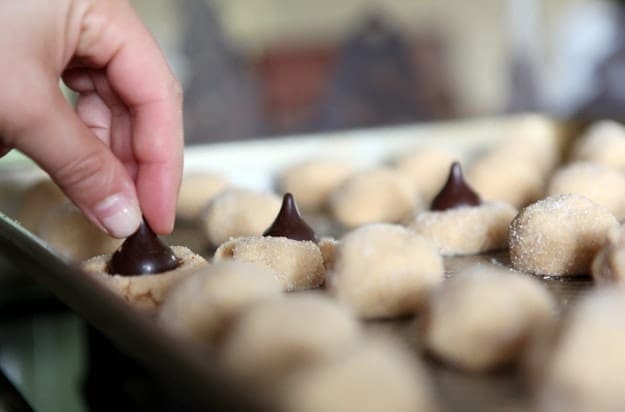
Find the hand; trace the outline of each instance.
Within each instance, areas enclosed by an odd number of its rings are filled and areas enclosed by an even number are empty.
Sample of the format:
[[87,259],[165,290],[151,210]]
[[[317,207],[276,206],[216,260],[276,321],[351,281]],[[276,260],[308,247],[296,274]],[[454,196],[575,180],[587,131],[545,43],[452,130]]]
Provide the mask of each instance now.
[[[0,2],[0,137],[0,150],[15,147],[38,163],[85,214],[102,229],[116,237],[127,237],[138,227],[142,212],[155,232],[165,234],[173,229],[176,199],[182,171],[182,92],[157,45],[125,0],[22,0]],[[65,100],[58,86],[61,77],[67,86],[79,93],[75,113]]]

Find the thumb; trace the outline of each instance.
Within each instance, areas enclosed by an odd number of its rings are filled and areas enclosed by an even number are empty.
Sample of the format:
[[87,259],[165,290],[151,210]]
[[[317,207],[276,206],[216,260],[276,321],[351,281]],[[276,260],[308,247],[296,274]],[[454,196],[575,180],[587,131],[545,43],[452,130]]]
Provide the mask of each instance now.
[[49,99],[39,99],[41,103],[35,103],[35,107],[30,108],[27,122],[21,127],[12,140],[15,147],[31,158],[42,167],[89,219],[112,236],[120,238],[129,236],[139,227],[141,215],[134,184],[123,165],[113,154],[106,145],[93,135],[91,131],[82,123],[58,90],[51,91]]

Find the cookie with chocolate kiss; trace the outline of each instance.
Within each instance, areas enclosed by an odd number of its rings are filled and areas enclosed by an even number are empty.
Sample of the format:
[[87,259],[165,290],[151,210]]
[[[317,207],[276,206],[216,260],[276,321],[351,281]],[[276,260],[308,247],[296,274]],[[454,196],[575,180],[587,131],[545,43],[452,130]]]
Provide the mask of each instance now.
[[259,263],[269,268],[282,283],[284,290],[289,291],[308,289],[320,286],[323,282],[326,269],[331,263],[335,242],[331,239],[322,239],[318,241],[314,231],[302,218],[292,194],[288,193],[284,195],[281,208],[272,224],[264,231],[262,236],[241,237],[228,240],[219,246],[215,253],[214,260],[219,261],[229,259],[248,262]]
[[128,237],[113,254],[102,255],[93,257],[83,262],[82,268],[124,299],[136,307],[147,313],[152,314],[163,301],[167,292],[182,279],[207,264],[205,259],[183,246],[167,246],[161,241],[144,219],[135,233]]
[[441,190],[431,203],[430,210],[418,213],[409,226],[416,232],[430,238],[438,247],[441,254],[446,255],[465,255],[476,254],[507,248],[507,229],[509,224],[518,212],[512,205],[502,202],[482,202],[479,196],[468,184],[464,179],[461,167],[459,162],[453,162],[447,181]]

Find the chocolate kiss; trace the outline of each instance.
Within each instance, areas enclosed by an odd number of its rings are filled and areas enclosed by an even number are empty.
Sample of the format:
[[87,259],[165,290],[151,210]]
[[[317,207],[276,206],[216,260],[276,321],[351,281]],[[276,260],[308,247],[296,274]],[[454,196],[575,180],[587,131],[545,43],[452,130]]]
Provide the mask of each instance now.
[[442,211],[463,206],[477,206],[481,204],[480,198],[467,184],[464,180],[461,167],[459,162],[454,162],[451,167],[449,176],[443,188],[433,200],[430,207],[431,210]]
[[128,276],[161,273],[174,269],[179,265],[179,261],[171,249],[160,240],[152,230],[145,220],[143,220],[137,231],[125,240],[112,256],[108,266],[108,273]]
[[286,193],[283,198],[283,202],[280,211],[272,224],[263,234],[263,236],[282,237],[286,237],[290,239],[304,241],[316,241],[316,237],[314,232],[302,218],[293,197],[291,193]]

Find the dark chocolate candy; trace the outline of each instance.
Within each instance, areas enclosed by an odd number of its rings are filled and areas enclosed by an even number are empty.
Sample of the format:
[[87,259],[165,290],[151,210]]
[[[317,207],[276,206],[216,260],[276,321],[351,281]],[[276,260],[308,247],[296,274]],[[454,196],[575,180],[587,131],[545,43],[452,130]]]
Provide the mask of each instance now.
[[464,180],[461,167],[459,162],[454,162],[451,167],[449,176],[443,188],[432,201],[430,208],[431,210],[442,211],[463,206],[478,206],[482,203],[479,196]]
[[314,232],[302,218],[293,197],[291,193],[286,193],[283,198],[283,202],[280,211],[272,224],[263,234],[263,236],[282,237],[286,237],[290,239],[304,241],[316,241],[316,236]]
[[116,250],[112,256],[107,269],[108,273],[129,276],[160,273],[175,269],[179,265],[179,261],[171,249],[160,240],[152,230],[144,219],[136,232],[126,239],[120,247]]

